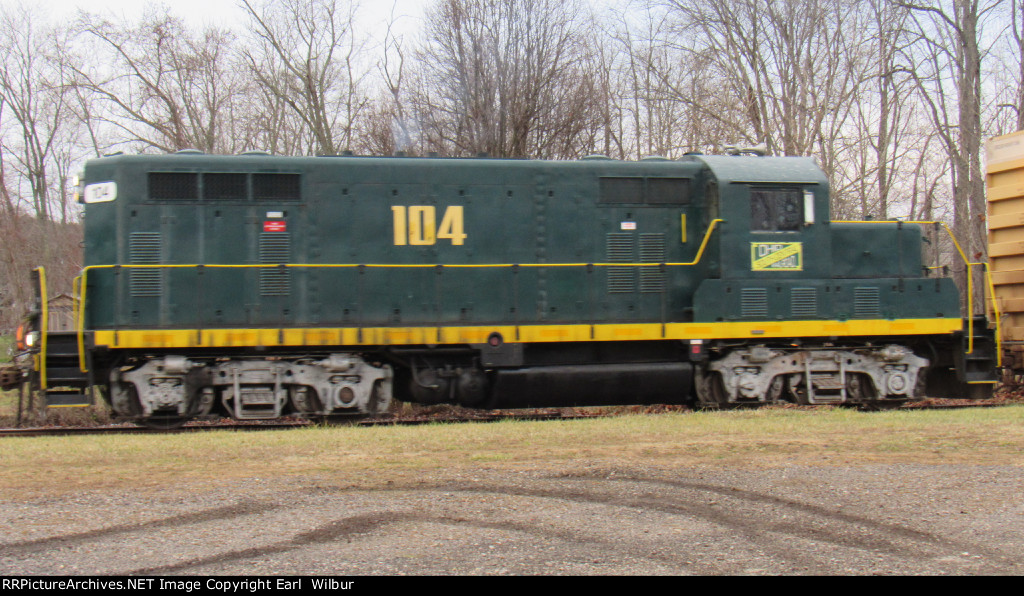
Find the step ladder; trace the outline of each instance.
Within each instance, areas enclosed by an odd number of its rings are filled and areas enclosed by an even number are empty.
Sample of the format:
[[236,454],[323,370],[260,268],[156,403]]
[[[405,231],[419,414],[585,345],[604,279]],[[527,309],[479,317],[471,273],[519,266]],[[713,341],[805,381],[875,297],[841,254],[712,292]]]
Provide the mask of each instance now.
[[[89,374],[80,371],[77,334],[73,331],[65,332],[50,331],[46,335],[45,360],[35,373],[38,377],[39,387],[47,407],[88,407],[92,404],[91,394],[86,390],[90,387]],[[45,370],[45,385],[42,383]]]
[[969,331],[969,327],[965,325],[960,353],[956,361],[957,377],[965,386],[971,398],[978,399],[989,397],[999,381],[997,366],[997,353],[998,347],[993,331],[988,328],[988,322],[985,316],[974,317],[973,324],[973,337]]

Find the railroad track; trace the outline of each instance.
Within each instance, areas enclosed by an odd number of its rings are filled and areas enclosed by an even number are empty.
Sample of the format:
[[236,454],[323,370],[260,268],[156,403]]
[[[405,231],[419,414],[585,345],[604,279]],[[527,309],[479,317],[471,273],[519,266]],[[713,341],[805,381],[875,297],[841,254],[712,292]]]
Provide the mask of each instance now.
[[[638,412],[631,411],[568,413],[556,410],[550,411],[538,411],[479,413],[460,415],[394,415],[347,421],[333,421],[328,423],[308,421],[232,421],[226,418],[215,421],[194,420],[179,428],[171,429],[155,429],[136,426],[130,423],[123,423],[99,426],[54,426],[19,428],[0,428],[0,437],[23,437],[114,434],[151,434],[184,433],[225,430],[240,432],[283,430],[321,426],[407,426],[442,423],[493,422],[507,420],[524,420],[528,421],[592,419],[619,416],[638,413],[651,414],[686,411],[681,408],[674,407],[665,409],[646,408]],[[988,408],[1018,405],[1014,402],[948,403],[941,402],[931,403],[926,402],[907,405],[896,409],[909,410],[926,410]],[[830,406],[810,406],[786,405],[787,409],[811,409]]]
[[322,422],[305,421],[280,422],[232,421],[226,418],[216,422],[198,420],[192,421],[179,428],[169,429],[158,429],[136,426],[130,422],[99,426],[55,426],[0,429],[0,437],[11,436],[55,436],[101,434],[158,434],[198,432],[220,430],[229,430],[242,432],[292,429],[322,426],[409,426],[436,423],[492,422],[506,420],[562,420],[605,417],[619,414],[567,414],[559,412],[545,412],[536,411],[515,413],[478,413],[462,416],[428,416],[418,415],[377,417],[354,420]]

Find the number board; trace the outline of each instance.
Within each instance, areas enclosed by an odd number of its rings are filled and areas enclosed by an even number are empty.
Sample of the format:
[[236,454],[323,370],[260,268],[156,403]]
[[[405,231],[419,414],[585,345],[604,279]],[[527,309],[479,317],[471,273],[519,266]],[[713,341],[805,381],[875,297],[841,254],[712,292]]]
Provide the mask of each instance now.
[[751,262],[753,271],[803,271],[803,264],[802,242],[772,242],[751,242]]

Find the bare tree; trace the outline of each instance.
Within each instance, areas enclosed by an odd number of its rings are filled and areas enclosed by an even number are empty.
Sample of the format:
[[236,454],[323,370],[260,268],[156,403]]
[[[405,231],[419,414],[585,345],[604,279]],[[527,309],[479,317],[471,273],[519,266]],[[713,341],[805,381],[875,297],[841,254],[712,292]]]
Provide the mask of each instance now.
[[1005,33],[999,35],[995,51],[999,53],[995,58],[995,65],[985,77],[988,83],[987,87],[994,105],[989,111],[986,129],[993,135],[1008,134],[1015,131],[1024,130],[1024,0],[1006,0],[1000,7],[1000,19],[1005,19]]
[[[673,2],[657,2],[647,11],[648,27],[643,37],[630,33],[629,16],[623,19],[624,26],[617,37],[628,54],[629,90],[625,96],[631,98],[633,110],[628,110],[641,145],[649,127],[645,120],[666,118],[678,120],[674,125],[679,129],[681,148],[692,151],[721,152],[725,146],[734,144],[755,145],[757,135],[750,130],[748,106],[731,92],[727,70],[722,68],[724,58],[719,47],[706,38],[707,31],[693,20],[696,15],[687,11],[687,5]],[[676,113],[674,119],[665,112]]]
[[594,128],[600,127],[599,109],[595,100],[596,81],[588,32],[590,24],[581,2],[550,0],[441,0],[427,16],[427,44],[417,53],[418,79],[408,89],[410,105],[421,131],[421,140],[426,149],[450,155],[490,154],[495,156],[560,158],[578,156]]
[[[987,258],[985,212],[984,178],[981,165],[982,129],[981,67],[983,53],[980,42],[985,19],[998,5],[998,0],[983,5],[979,0],[952,0],[951,5],[940,2],[929,3],[897,2],[901,6],[910,9],[916,38],[914,46],[908,49],[906,57],[931,120],[950,162],[954,205],[953,230],[967,253],[968,260],[979,261]],[[980,271],[977,275],[975,306],[979,313],[983,307]]]
[[407,61],[408,47],[404,37],[395,32],[397,20],[393,7],[385,33],[381,58],[377,65],[377,70],[384,88],[377,99],[369,104],[361,148],[374,155],[390,155],[400,152],[414,154],[418,151],[414,139],[417,128],[405,103],[405,94],[408,65]]
[[1011,0],[1010,7],[1010,28],[1013,41],[1014,56],[1016,60],[1016,79],[1015,110],[1016,117],[1015,130],[1024,130],[1024,0]]
[[[19,211],[11,186],[12,183],[8,174],[8,167],[5,151],[0,150],[0,219],[5,220],[11,220],[15,218]],[[7,102],[6,97],[0,94],[0,122],[4,122],[5,115],[5,110]]]
[[81,245],[82,231],[80,223],[63,223],[36,219],[24,213],[13,218],[0,220],[0,234],[5,239],[0,245],[0,333],[9,334],[17,325],[21,317],[31,309],[34,293],[30,278],[30,270],[41,265],[46,268],[49,295],[70,294],[74,277],[80,273],[82,264],[82,252]]
[[724,125],[722,119],[730,117],[728,108],[721,104],[722,97],[715,90],[719,82],[707,67],[707,57],[698,53],[680,37],[659,11],[649,7],[644,21],[635,26],[631,15],[622,15],[618,30],[611,36],[622,59],[607,65],[618,76],[617,95],[610,98],[628,127],[628,134],[620,134],[617,139],[621,147],[632,147],[623,156],[641,157],[645,155],[677,156],[687,151],[711,147],[720,148],[735,126]]
[[[871,92],[877,99],[877,117],[865,118],[863,106],[872,104],[858,101],[860,123],[870,143],[876,166],[876,174],[872,178],[876,181],[878,214],[883,219],[888,219],[890,198],[893,186],[893,169],[896,165],[901,147],[905,108],[912,87],[907,84],[909,78],[897,62],[898,52],[904,36],[905,21],[908,17],[906,10],[885,0],[872,0],[869,8],[873,23],[872,29],[876,34],[874,54],[869,69],[873,86]],[[871,125],[873,119],[874,130],[869,132],[866,127]]]
[[71,107],[74,91],[60,57],[69,43],[66,28],[51,25],[37,10],[18,5],[0,13],[0,39],[8,51],[0,64],[0,119],[2,134],[0,141],[0,249],[0,332],[9,332],[29,306],[32,296],[28,273],[33,266],[43,265],[52,273],[50,286],[57,292],[69,292],[72,278],[80,268],[80,227],[74,222],[77,218],[77,207],[70,203],[67,182],[72,164],[80,158],[78,136],[79,126]]
[[[64,190],[72,153],[69,149],[76,133],[71,104],[73,93],[66,72],[56,60],[53,49],[67,45],[67,39],[58,28],[50,28],[40,23],[41,18],[25,7],[18,7],[4,12],[0,21],[0,39],[9,52],[0,65],[0,99],[14,130],[4,136],[2,149],[13,160],[2,165],[13,167],[19,179],[27,184],[33,213],[40,219],[51,219],[54,206],[64,222],[71,215]],[[16,203],[11,194],[20,195],[20,189],[10,185],[15,182],[5,173],[3,199],[5,209],[12,215],[16,210]]]
[[764,2],[760,0],[725,0],[721,2],[702,2],[695,0],[667,0],[666,4],[678,20],[677,28],[694,42],[690,53],[709,57],[713,76],[718,76],[742,119],[735,131],[741,142],[753,144],[764,142],[771,153],[791,155],[810,155],[820,141],[818,134],[825,120],[845,117],[849,104],[850,80],[857,72],[848,65],[853,54],[848,32],[857,31],[855,4],[847,0]]
[[911,73],[900,60],[901,52],[908,43],[906,25],[909,15],[906,8],[895,5],[889,0],[869,0],[851,8],[860,11],[860,31],[852,46],[856,55],[848,62],[857,75],[851,79],[850,118],[827,136],[823,134],[820,143],[822,153],[832,156],[832,182],[842,200],[832,202],[837,217],[858,219],[873,218],[888,219],[896,213],[910,214],[916,207],[912,195],[909,201],[901,197],[900,193],[909,193],[918,182],[913,179],[927,172],[915,160],[918,156],[925,157],[919,151],[920,144],[931,138],[930,132],[919,130],[924,119],[913,97],[916,91]]
[[232,54],[234,39],[229,31],[212,28],[197,33],[189,30],[181,20],[167,12],[148,12],[136,26],[86,16],[80,25],[83,31],[95,41],[95,52],[106,59],[89,61],[90,66],[76,69],[77,84],[105,102],[106,109],[102,114],[93,109],[88,116],[118,131],[121,139],[166,152],[188,148],[212,152],[228,153],[241,149],[232,128],[237,121],[232,106],[236,96],[242,93],[242,84],[233,67]]
[[259,6],[248,0],[243,0],[243,5],[250,19],[253,43],[243,51],[250,71],[267,97],[288,107],[301,121],[305,131],[311,138],[311,149],[320,154],[334,154],[354,144],[358,121],[369,103],[362,89],[368,69],[362,62],[363,43],[355,33],[353,26],[357,5],[347,0],[294,0],[268,1]]

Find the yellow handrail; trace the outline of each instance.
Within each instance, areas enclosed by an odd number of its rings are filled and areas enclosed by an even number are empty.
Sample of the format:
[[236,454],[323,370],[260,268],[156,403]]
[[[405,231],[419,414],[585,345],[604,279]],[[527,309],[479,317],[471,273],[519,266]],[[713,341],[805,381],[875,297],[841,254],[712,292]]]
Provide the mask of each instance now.
[[40,298],[41,302],[40,325],[40,348],[39,359],[37,367],[40,375],[40,389],[46,390],[47,386],[47,373],[46,366],[48,323],[48,305],[47,286],[45,272],[45,268],[41,266],[34,269],[38,272]]
[[75,325],[77,346],[80,371],[87,372],[85,362],[84,339],[84,332],[79,330],[80,311],[81,305],[84,301],[84,295],[82,292],[82,287],[83,274],[72,279],[72,296],[73,300],[72,307],[72,312]]
[[996,349],[997,355],[997,367],[1002,367],[1001,331],[1001,313],[999,309],[998,304],[994,291],[994,283],[989,263],[983,263],[985,270],[987,283],[991,300],[995,324]]

